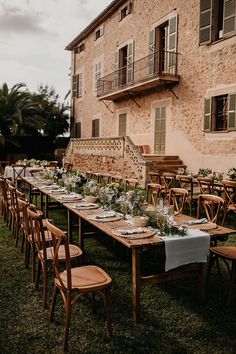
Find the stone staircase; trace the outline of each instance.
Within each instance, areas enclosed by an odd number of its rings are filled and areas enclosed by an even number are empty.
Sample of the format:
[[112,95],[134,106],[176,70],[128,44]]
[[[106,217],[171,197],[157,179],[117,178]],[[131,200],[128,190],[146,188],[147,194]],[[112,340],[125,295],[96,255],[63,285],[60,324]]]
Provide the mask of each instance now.
[[150,172],[169,172],[178,173],[179,168],[180,169],[186,170],[186,165],[184,165],[183,161],[178,157],[180,156],[172,155],[165,155],[165,156],[146,154],[142,154],[143,158],[151,162],[149,169]]

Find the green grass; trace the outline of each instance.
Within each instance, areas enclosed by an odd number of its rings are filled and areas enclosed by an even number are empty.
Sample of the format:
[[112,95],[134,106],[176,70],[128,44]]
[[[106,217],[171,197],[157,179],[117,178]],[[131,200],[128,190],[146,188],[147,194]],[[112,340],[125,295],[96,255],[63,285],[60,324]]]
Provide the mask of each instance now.
[[[206,305],[199,305],[196,299],[196,283],[195,279],[183,280],[142,288],[142,324],[135,325],[131,316],[132,291],[131,286],[131,262],[130,255],[121,245],[113,243],[111,239],[102,235],[95,238],[89,238],[85,240],[85,263],[96,264],[108,272],[113,279],[112,298],[112,310],[114,330],[113,338],[108,337],[106,332],[104,310],[102,303],[98,298],[96,314],[92,313],[91,304],[88,298],[84,297],[75,307],[72,315],[69,342],[70,353],[102,354],[124,354],[185,353],[207,353],[232,354],[236,352],[236,303],[230,309],[226,308],[225,301],[227,293],[226,288],[228,279],[224,268],[221,277],[214,271],[212,275],[208,295],[208,299]],[[15,248],[12,236],[1,219],[0,224],[0,259],[1,289],[0,322],[1,326],[0,353],[62,353],[62,347],[64,323],[64,315],[61,298],[57,304],[54,324],[48,321],[49,311],[43,309],[41,291],[37,291],[31,281],[31,269],[25,269],[20,247]],[[65,228],[66,216],[62,209],[50,213],[56,225]],[[145,267],[155,259],[155,254],[151,252],[142,258]],[[226,244],[235,244],[236,233],[230,237]],[[51,288],[49,294],[49,302],[51,297]],[[53,277],[49,281],[52,285]]]

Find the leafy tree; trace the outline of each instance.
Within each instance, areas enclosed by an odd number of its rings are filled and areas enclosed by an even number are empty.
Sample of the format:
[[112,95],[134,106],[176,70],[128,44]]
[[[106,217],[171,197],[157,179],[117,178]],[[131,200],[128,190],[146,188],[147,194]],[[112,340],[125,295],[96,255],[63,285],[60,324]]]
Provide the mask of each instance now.
[[38,93],[33,94],[33,100],[37,103],[38,107],[38,115],[43,119],[43,125],[42,134],[48,136],[53,136],[55,137],[59,135],[63,134],[68,131],[69,127],[69,120],[68,111],[69,107],[63,103],[59,103],[59,95],[56,93],[54,88],[50,88],[46,85],[40,85],[39,90],[38,88]]

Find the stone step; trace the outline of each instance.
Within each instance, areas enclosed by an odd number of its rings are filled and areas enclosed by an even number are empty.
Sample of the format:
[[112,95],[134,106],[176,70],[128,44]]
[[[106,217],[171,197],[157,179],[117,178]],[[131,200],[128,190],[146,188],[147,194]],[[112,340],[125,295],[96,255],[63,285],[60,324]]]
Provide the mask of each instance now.
[[180,160],[169,160],[165,161],[152,161],[152,165],[158,166],[167,165],[165,164],[172,165],[181,165],[183,162]]

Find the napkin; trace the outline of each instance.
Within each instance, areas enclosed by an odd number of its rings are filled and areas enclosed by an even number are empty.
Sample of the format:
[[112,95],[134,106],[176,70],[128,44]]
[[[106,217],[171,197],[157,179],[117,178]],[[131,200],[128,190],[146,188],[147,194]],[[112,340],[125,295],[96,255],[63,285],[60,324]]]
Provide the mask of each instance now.
[[76,204],[75,207],[78,208],[83,208],[86,207],[84,208],[88,207],[96,205],[97,204],[91,203],[82,203],[80,204]]
[[106,212],[96,215],[96,218],[99,219],[114,217],[116,217],[116,213],[114,212]]
[[119,229],[117,230],[119,234],[120,233],[122,235],[128,235],[137,234],[141,234],[146,232],[147,231],[141,228],[136,228],[134,229]]
[[201,218],[203,219],[199,219],[187,221],[184,223],[188,225],[202,224],[206,223],[209,221],[205,218]]
[[164,241],[165,245],[166,260],[165,265],[165,271],[176,268],[182,265],[191,264],[189,263],[207,262],[207,257],[209,249],[210,243],[210,236],[205,232],[201,231],[197,229],[188,229],[188,234],[185,236],[174,235],[172,236],[158,236]]

